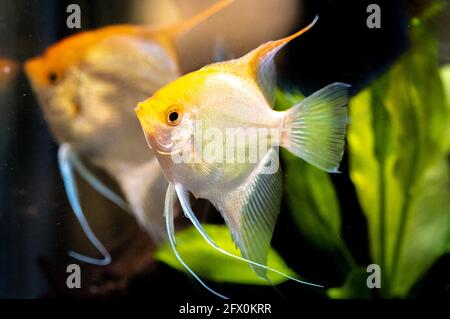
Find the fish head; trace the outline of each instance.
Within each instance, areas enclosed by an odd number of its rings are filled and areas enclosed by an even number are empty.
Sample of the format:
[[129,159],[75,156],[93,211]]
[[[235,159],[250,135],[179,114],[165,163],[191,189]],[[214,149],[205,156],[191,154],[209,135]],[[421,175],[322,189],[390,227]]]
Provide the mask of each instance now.
[[186,143],[192,142],[192,137],[194,133],[195,122],[198,116],[199,109],[196,102],[198,99],[195,88],[190,85],[190,76],[183,76],[172,82],[155,93],[154,95],[143,102],[139,103],[135,110],[144,132],[149,146],[157,154],[164,156],[177,154],[186,148]]
[[82,98],[81,98],[83,83],[81,83],[80,67],[86,54],[99,39],[94,32],[85,32],[66,38],[47,48],[42,55],[27,60],[24,65],[24,69],[27,77],[36,96],[53,133],[60,142],[73,142],[76,138],[74,130],[74,121],[80,118],[82,113]]
[[133,153],[136,148],[135,143],[130,142],[142,137],[140,128],[133,111],[134,107],[138,102],[152,94],[160,87],[178,76],[178,68],[176,63],[156,42],[129,34],[129,31],[113,27],[90,32],[82,33],[65,39],[48,48],[43,55],[28,60],[25,64],[25,71],[51,130],[59,143],[69,143],[88,156],[106,154],[111,150],[115,152],[119,149],[132,149],[129,154]]
[[86,52],[99,40],[99,36],[96,36],[95,32],[85,32],[64,39],[51,46],[41,55],[35,58],[30,59],[25,62],[25,73],[31,82],[33,89],[42,90],[48,90],[55,87],[63,81],[67,74],[73,66],[79,64]]

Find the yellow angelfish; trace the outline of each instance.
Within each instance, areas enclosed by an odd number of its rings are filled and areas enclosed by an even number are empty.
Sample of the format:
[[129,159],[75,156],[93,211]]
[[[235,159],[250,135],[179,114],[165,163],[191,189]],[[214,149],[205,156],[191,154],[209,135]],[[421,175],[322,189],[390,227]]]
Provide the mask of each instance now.
[[[191,18],[167,27],[157,27],[126,25],[110,26],[74,35],[59,42],[47,49],[43,55],[26,62],[25,69],[52,132],[60,144],[59,155],[60,167],[69,200],[87,236],[104,256],[103,261],[70,252],[73,257],[95,264],[107,264],[110,260],[109,254],[91,231],[82,211],[72,169],[74,168],[96,189],[108,198],[134,215],[141,226],[145,228],[154,240],[159,241],[164,234],[164,221],[162,216],[164,191],[167,185],[157,161],[146,148],[141,147],[145,141],[133,110],[136,103],[147,97],[163,86],[181,75],[174,43],[175,39],[230,4],[233,0],[222,0]],[[111,191],[88,171],[79,157],[106,171],[118,182],[125,196],[126,202]]]
[[[343,155],[347,118],[348,85],[343,83],[333,83],[318,91],[286,111],[279,112],[272,109],[272,95],[275,83],[274,55],[286,44],[310,29],[317,22],[318,16],[309,26],[288,37],[263,44],[241,58],[213,64],[179,78],[158,91],[150,98],[139,104],[136,111],[150,147],[155,153],[169,182],[166,198],[166,225],[173,248],[176,253],[173,231],[173,206],[176,194],[185,213],[209,243],[221,252],[246,261],[259,276],[266,278],[266,270],[277,271],[266,266],[267,254],[279,212],[282,195],[282,175],[278,163],[278,147],[283,147],[315,166],[328,172],[336,172]],[[240,250],[242,257],[234,256],[219,248],[205,232],[191,208],[189,201],[189,191],[196,197],[209,200],[219,211],[230,229],[232,237]],[[206,286],[179,258],[180,262],[209,290],[223,297]]]

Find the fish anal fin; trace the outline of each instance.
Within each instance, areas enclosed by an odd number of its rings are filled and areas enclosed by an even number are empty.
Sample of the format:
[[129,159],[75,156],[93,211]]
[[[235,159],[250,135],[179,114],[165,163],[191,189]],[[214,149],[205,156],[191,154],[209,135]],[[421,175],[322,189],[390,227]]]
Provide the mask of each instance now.
[[[232,192],[226,195],[218,205],[219,210],[224,218],[231,231],[232,237],[240,250],[243,257],[252,261],[263,265],[267,265],[267,255],[270,248],[270,244],[280,208],[282,193],[282,181],[281,170],[278,166],[276,172],[265,172],[266,163],[270,161],[278,161],[278,153],[273,147],[261,161],[255,170],[242,185]],[[267,278],[266,273],[266,269],[250,264],[255,273],[263,278]]]

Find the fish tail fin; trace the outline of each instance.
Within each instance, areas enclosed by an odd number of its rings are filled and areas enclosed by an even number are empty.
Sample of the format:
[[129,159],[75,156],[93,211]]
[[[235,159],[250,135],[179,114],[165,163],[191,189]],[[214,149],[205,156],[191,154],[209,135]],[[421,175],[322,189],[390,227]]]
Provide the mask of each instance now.
[[231,4],[235,0],[221,0],[207,8],[199,13],[188,19],[182,21],[171,26],[167,27],[166,32],[167,35],[172,38],[176,38],[184,34],[203,22],[210,17],[219,12]]
[[281,137],[281,145],[294,154],[311,164],[327,172],[338,172],[338,167],[343,155],[346,130],[348,119],[347,113],[348,93],[349,84],[336,82],[325,87],[306,98],[287,111],[285,117]]

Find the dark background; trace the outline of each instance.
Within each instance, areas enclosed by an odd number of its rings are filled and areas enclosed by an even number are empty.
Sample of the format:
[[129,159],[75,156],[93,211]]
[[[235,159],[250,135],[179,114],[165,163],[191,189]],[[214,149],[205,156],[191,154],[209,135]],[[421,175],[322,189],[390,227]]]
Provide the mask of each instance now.
[[[0,151],[0,298],[81,297],[75,292],[59,288],[50,272],[63,273],[71,260],[65,257],[66,241],[65,232],[69,226],[67,221],[69,209],[57,168],[56,155],[57,146],[50,134],[44,119],[25,77],[21,74],[14,91],[4,95],[0,103],[0,139],[5,146]],[[315,14],[320,14],[320,23],[298,41],[294,41],[284,49],[285,55],[278,68],[279,82],[284,88],[299,89],[305,94],[309,94],[329,83],[339,81],[351,83],[353,95],[387,68],[407,47],[408,16],[423,7],[426,1],[381,1],[315,0],[306,2],[306,21],[311,20]],[[0,55],[23,61],[42,52],[47,46],[72,33],[66,26],[66,6],[71,3],[77,3],[82,7],[83,30],[111,24],[127,22],[129,1],[87,0],[83,1],[31,0],[10,1],[2,0],[0,4]],[[343,284],[344,276],[326,256],[320,254],[299,235],[289,216],[282,210],[274,236],[273,245],[289,265],[311,281],[325,283],[328,287]],[[104,296],[126,296],[175,300],[184,300],[186,296],[211,300],[211,296],[191,278],[159,262],[132,279],[128,288]],[[362,265],[370,264],[366,223],[349,176],[345,157],[341,174],[332,177],[337,189],[343,215],[343,235],[356,261]],[[323,291],[300,286],[292,282],[286,282],[276,288],[210,284],[233,298],[285,298],[295,300],[299,298],[326,298]],[[421,298],[449,297],[450,267],[450,255],[441,258],[414,290],[414,295]],[[382,9],[382,29],[368,29],[365,22],[367,17],[366,8],[369,3],[377,3]],[[220,222],[220,218],[212,213],[211,221]],[[299,26],[304,24],[299,15]]]

